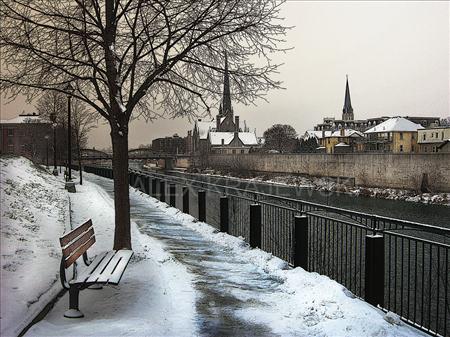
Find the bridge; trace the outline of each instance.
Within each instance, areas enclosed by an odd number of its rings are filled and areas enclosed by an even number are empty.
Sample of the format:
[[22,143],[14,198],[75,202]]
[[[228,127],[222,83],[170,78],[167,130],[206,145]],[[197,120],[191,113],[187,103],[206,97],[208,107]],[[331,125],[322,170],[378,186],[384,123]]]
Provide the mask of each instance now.
[[[160,165],[169,169],[173,168],[175,163],[178,161],[189,161],[192,155],[188,154],[173,154],[157,152],[151,150],[147,148],[139,148],[135,149],[129,149],[128,154],[129,160],[160,160],[164,162]],[[108,160],[112,160],[112,154],[102,151],[94,149],[81,149],[81,160],[86,163],[87,162]]]

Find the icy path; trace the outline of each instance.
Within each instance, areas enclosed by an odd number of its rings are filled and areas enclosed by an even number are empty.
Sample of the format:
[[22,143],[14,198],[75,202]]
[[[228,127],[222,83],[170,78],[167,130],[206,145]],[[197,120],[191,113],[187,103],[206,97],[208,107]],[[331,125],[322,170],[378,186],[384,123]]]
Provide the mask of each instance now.
[[[268,327],[264,325],[241,320],[236,314],[237,310],[264,304],[244,300],[248,297],[261,297],[275,291],[280,284],[279,280],[272,277],[253,264],[244,261],[231,250],[208,241],[199,233],[181,224],[160,210],[149,206],[148,202],[136,193],[131,193],[131,216],[143,233],[163,241],[166,250],[187,267],[194,276],[194,288],[198,291],[196,305],[198,331],[201,336],[269,336],[273,335]],[[101,186],[113,197],[113,187],[112,181],[90,176],[91,180]],[[241,296],[235,296],[238,292]]]

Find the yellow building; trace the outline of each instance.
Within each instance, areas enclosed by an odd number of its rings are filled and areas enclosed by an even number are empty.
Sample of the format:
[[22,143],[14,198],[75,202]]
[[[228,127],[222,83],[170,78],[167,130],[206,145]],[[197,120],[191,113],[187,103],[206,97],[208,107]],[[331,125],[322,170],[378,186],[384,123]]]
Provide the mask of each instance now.
[[320,145],[323,151],[330,154],[335,153],[340,153],[359,152],[363,150],[363,146],[364,134],[358,131],[350,129],[341,129],[336,131],[327,133],[324,132],[324,136],[319,139]]
[[450,126],[442,126],[440,127],[436,127],[424,129],[418,131],[418,138],[419,152],[423,153],[436,152],[450,152],[450,147],[449,143],[450,139]]
[[367,137],[365,147],[365,152],[379,152],[402,153],[416,153],[420,151],[417,144],[418,136],[418,130],[425,129],[420,125],[401,117],[394,117],[366,131],[365,133]]

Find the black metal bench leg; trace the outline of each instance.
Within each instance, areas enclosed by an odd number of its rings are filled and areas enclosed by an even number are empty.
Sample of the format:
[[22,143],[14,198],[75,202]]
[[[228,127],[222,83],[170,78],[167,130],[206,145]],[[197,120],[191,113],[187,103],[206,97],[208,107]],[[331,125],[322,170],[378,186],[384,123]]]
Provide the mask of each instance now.
[[79,294],[80,290],[78,287],[74,286],[70,286],[69,291],[69,310],[68,310],[64,313],[64,317],[71,318],[80,318],[84,317],[83,313],[79,310]]

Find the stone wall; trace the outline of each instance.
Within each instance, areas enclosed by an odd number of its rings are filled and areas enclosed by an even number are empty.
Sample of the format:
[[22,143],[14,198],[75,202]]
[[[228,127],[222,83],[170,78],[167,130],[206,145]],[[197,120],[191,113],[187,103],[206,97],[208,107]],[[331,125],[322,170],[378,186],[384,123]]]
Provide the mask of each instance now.
[[394,188],[419,190],[425,175],[427,175],[428,185],[433,192],[450,192],[450,153],[418,154],[373,154],[365,153],[361,154],[353,153],[351,154],[262,154],[228,155],[218,154],[210,155],[208,159],[208,165],[217,168],[226,168],[236,170],[244,170],[279,173],[302,174],[312,176],[325,176],[354,179],[356,185],[370,187]]

